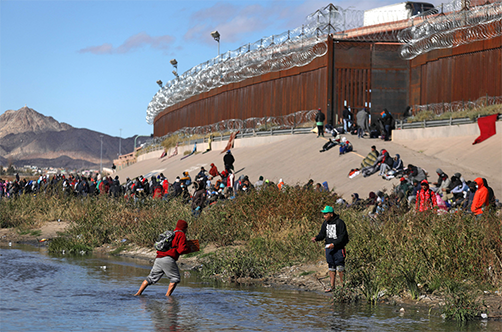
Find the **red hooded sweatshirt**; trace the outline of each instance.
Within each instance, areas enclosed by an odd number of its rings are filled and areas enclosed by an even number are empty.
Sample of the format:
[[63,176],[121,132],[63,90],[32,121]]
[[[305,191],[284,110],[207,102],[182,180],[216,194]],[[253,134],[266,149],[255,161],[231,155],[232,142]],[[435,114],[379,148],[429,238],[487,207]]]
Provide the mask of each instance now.
[[185,254],[190,252],[190,248],[188,246],[186,242],[186,237],[184,233],[188,227],[188,224],[183,220],[178,220],[175,230],[175,236],[172,243],[172,249],[165,251],[157,251],[157,254],[156,258],[159,258],[163,257],[168,256],[172,257],[176,262],[181,254]]
[[213,177],[215,177],[219,175],[221,173],[219,173],[217,168],[214,164],[213,162],[211,165],[211,169],[209,170],[209,174]]

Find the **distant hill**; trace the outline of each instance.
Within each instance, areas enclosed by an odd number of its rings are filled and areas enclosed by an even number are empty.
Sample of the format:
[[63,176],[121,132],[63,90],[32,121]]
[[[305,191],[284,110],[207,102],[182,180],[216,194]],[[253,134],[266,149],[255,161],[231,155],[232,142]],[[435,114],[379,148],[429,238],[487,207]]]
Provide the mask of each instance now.
[[10,134],[17,134],[27,132],[37,133],[48,132],[54,132],[72,129],[73,127],[65,123],[61,123],[50,117],[45,116],[26,106],[16,111],[14,110],[7,110],[4,114],[0,115],[0,138],[1,138]]
[[[70,169],[77,169],[93,167],[99,168],[100,163],[101,145],[100,135],[102,135],[103,147],[103,167],[111,167],[113,159],[117,158],[119,150],[119,138],[86,129],[75,128],[65,123],[61,123],[51,117],[45,116],[28,107],[24,107],[18,110],[8,110],[0,116],[0,162],[5,168],[11,161],[15,166],[32,165],[43,167],[64,167]],[[132,152],[134,148],[134,138],[121,138],[121,149],[122,153]]]

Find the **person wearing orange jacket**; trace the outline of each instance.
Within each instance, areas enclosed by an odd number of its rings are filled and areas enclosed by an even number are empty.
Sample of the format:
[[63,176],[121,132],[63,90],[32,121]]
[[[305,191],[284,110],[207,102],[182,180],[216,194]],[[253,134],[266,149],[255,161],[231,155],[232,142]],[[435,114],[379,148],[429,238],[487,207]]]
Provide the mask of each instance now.
[[474,196],[471,206],[471,211],[477,216],[482,215],[483,213],[483,207],[489,205],[489,195],[488,190],[484,185],[483,179],[479,177],[474,180],[474,181],[477,185],[477,189]]

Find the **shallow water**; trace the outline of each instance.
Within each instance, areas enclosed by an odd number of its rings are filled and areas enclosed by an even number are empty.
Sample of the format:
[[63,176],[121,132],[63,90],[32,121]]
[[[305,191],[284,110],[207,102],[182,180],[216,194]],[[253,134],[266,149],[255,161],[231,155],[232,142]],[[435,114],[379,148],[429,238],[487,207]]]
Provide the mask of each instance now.
[[171,298],[164,297],[169,281],[164,278],[157,284],[147,288],[142,297],[132,297],[152,267],[144,261],[124,258],[92,257],[59,257],[48,255],[45,250],[26,246],[0,249],[0,276],[1,286],[0,331],[116,331],[230,331],[234,330],[245,331],[391,331],[501,331],[502,322],[477,321],[464,325],[444,321],[439,317],[433,316],[429,317],[427,312],[408,307],[404,313],[399,312],[399,307],[388,306],[348,305],[330,305],[329,297],[317,293],[212,283],[202,281],[193,273],[183,273],[182,280]]

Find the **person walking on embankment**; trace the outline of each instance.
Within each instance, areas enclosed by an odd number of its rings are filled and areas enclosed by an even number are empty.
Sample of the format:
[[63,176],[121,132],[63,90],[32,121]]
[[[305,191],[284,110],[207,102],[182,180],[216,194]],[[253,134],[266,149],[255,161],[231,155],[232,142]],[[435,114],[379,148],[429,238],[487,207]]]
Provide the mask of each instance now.
[[235,159],[230,150],[227,150],[227,151],[223,159],[224,163],[225,170],[228,172],[234,171],[234,165]]
[[323,112],[322,113],[321,108],[319,108],[317,113],[316,114],[315,119],[318,133],[317,137],[319,137],[321,134],[323,138],[324,136],[324,126],[325,116]]

